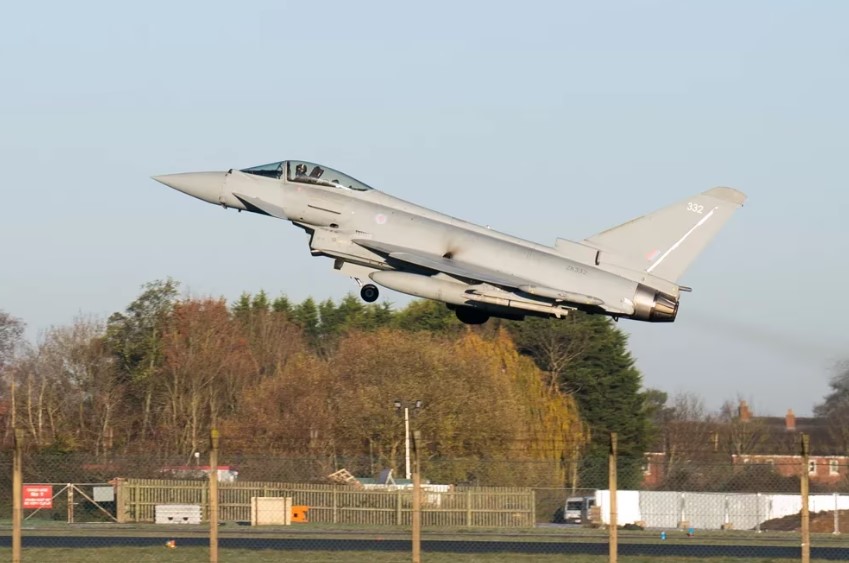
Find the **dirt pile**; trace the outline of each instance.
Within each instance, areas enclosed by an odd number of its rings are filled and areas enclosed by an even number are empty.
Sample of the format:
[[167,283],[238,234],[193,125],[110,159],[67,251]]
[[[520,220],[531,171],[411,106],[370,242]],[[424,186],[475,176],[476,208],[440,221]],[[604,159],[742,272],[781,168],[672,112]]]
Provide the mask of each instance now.
[[[766,521],[761,524],[760,529],[766,531],[801,531],[801,513],[794,514]],[[835,511],[820,511],[822,512],[810,513],[810,529],[811,533],[830,533],[834,531],[834,525]],[[838,510],[837,514],[839,526],[839,532],[849,532],[849,510]]]

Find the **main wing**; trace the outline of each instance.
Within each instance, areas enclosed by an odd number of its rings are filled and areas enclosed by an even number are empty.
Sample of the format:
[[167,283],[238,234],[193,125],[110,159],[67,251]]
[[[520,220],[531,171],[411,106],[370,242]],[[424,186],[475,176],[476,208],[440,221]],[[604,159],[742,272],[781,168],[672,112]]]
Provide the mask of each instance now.
[[510,274],[436,255],[383,242],[379,242],[367,239],[354,239],[352,242],[384,256],[390,260],[449,275],[473,283],[484,283],[510,290],[517,290],[526,294],[557,302],[565,302],[577,304],[598,306],[603,304],[603,300],[596,297],[538,285],[532,281]]

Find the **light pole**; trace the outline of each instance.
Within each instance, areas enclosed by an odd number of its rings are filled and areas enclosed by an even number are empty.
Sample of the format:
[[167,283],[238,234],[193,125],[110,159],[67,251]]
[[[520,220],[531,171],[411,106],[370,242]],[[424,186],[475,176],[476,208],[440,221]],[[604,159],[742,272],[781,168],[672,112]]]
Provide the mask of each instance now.
[[[403,408],[404,413],[405,431],[405,477],[407,480],[411,479],[410,454],[410,421],[409,406],[404,406],[401,400],[394,400],[394,406],[397,412]],[[423,404],[421,400],[417,400],[413,403],[413,407],[417,410],[421,408]]]

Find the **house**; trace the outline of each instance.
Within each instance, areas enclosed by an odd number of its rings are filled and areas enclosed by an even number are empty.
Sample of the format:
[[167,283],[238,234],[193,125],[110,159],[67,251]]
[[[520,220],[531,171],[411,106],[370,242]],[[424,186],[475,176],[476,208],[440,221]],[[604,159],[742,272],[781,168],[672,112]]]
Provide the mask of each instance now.
[[[831,427],[825,419],[817,417],[797,417],[790,408],[784,417],[758,417],[753,415],[746,401],[740,401],[736,415],[713,419],[668,421],[651,451],[645,454],[643,485],[647,488],[679,487],[701,483],[706,487],[729,476],[721,470],[730,467],[738,472],[742,468],[770,469],[769,473],[761,473],[760,484],[771,474],[786,478],[798,477],[802,473],[801,436],[805,433],[809,438],[810,449],[807,469],[811,484],[825,489],[849,481],[849,450],[846,445],[849,429]],[[745,486],[741,481],[734,486]],[[782,485],[776,480],[775,487]]]

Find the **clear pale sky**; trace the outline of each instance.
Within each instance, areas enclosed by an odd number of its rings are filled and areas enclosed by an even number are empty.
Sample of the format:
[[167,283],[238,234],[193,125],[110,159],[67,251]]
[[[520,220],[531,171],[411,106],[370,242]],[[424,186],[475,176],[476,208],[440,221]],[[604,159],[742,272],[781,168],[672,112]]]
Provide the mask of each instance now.
[[[725,184],[745,191],[750,199],[681,281],[695,290],[684,295],[677,322],[667,326],[621,321],[647,386],[700,395],[710,409],[742,396],[758,414],[808,413],[827,391],[835,361],[849,356],[845,326],[849,244],[847,172],[849,117],[849,4],[842,2],[297,2],[13,3],[4,8],[4,32],[0,36],[0,162],[3,172],[0,211],[0,308],[26,321],[31,340],[52,325],[68,324],[78,315],[104,317],[127,306],[145,282],[172,276],[191,294],[236,298],[243,290],[338,299],[356,286],[331,270],[331,261],[309,257],[305,235],[287,223],[204,204],[150,180],[155,174],[243,167],[290,158],[323,163],[405,199],[548,245],[558,236],[578,239],[709,187]],[[387,290],[381,297],[401,306],[409,299]]]

